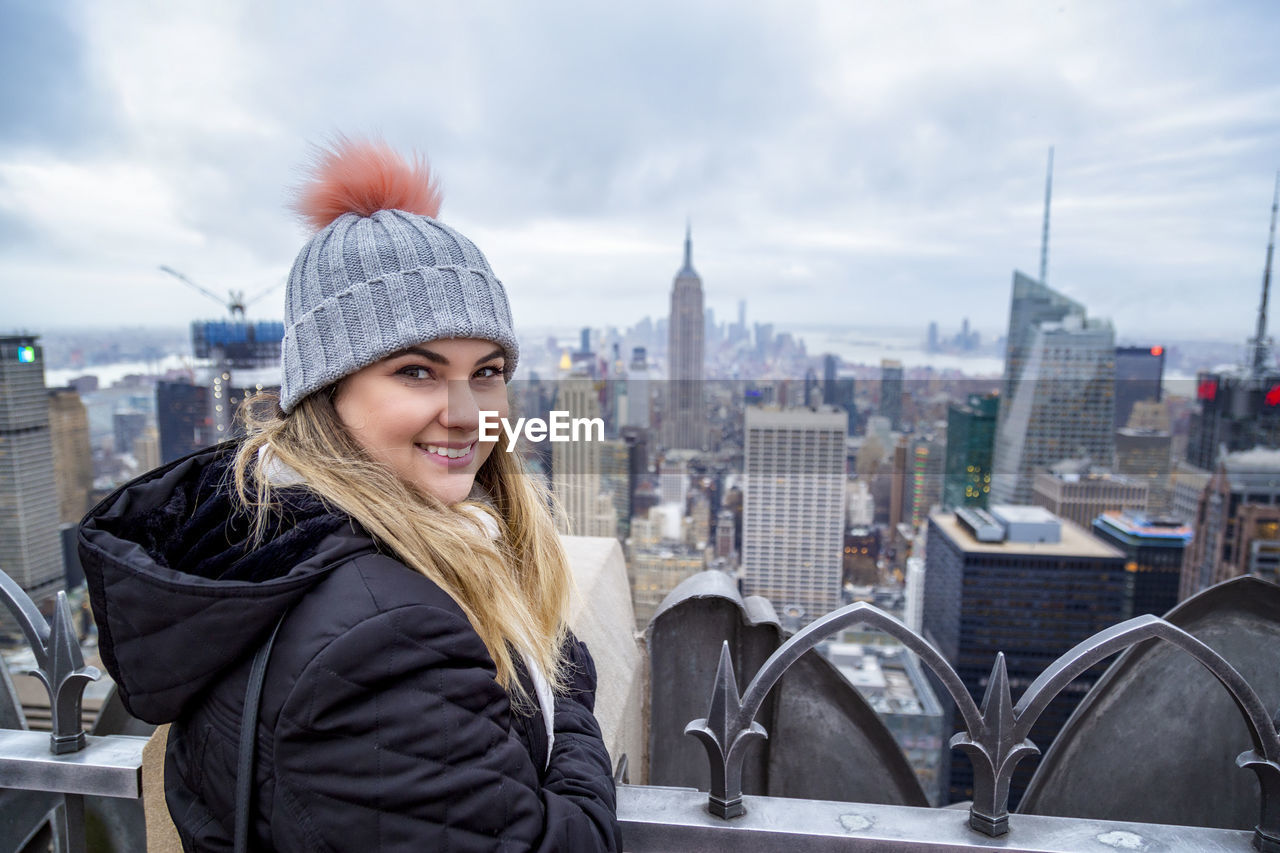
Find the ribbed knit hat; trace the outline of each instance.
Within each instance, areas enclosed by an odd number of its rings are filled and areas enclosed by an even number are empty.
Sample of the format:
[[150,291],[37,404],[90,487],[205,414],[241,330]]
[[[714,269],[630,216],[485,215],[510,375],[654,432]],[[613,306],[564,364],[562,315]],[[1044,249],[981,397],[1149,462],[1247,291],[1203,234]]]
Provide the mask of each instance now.
[[384,144],[341,139],[316,162],[311,181],[302,188],[296,207],[318,229],[296,258],[286,286],[285,335],[282,344],[282,384],[280,406],[287,414],[305,397],[378,360],[416,344],[450,338],[479,339],[497,342],[505,352],[504,372],[509,380],[519,356],[506,293],[479,249],[468,238],[436,220],[440,197],[424,161],[407,162]]

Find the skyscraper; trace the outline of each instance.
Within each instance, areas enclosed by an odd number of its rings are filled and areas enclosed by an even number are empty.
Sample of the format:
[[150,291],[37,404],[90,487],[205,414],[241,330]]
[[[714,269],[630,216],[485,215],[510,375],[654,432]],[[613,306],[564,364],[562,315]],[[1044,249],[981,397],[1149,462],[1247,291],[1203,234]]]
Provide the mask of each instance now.
[[1146,347],[1117,347],[1115,353],[1115,425],[1117,429],[1128,426],[1130,416],[1136,403],[1161,401],[1164,357],[1164,350],[1162,346]]
[[[1009,680],[1016,694],[1043,672],[1048,662],[1096,632],[1129,618],[1133,584],[1121,551],[1069,523],[1062,523],[1041,507],[994,507],[989,511],[964,507],[953,513],[935,513],[929,520],[924,579],[923,625],[941,653],[951,662],[972,696],[981,701],[997,652],[1004,652]],[[1031,730],[1030,738],[1043,754],[1082,697],[1105,669],[1098,665],[1083,674],[1047,708]],[[950,801],[969,799],[973,794],[972,767],[951,754]],[[1011,806],[1016,806],[1035,766],[1025,761],[1016,769],[1011,786]]]
[[1129,616],[1146,614],[1163,615],[1177,604],[1181,569],[1185,548],[1192,538],[1193,530],[1189,525],[1166,519],[1152,519],[1143,513],[1131,512],[1105,512],[1093,521],[1092,528],[1094,535],[1118,548],[1125,554],[1126,570],[1131,576],[1133,584],[1133,601]]
[[213,428],[210,407],[211,392],[208,387],[187,381],[159,381],[156,386],[156,412],[159,437],[161,464],[167,463],[183,457],[213,442]]
[[1240,368],[1218,372],[1201,372],[1197,378],[1197,396],[1201,411],[1192,414],[1186,456],[1188,462],[1205,472],[1214,471],[1220,452],[1225,448],[1226,452],[1244,451],[1256,447],[1280,448],[1280,375],[1271,356],[1271,340],[1267,335],[1267,309],[1278,212],[1280,208],[1280,174],[1278,172],[1271,213],[1270,228],[1255,334],[1248,342],[1250,354],[1249,362]]
[[633,347],[625,381],[627,406],[626,416],[622,425],[637,428],[648,429],[651,424],[651,386],[646,347]]
[[[1004,400],[1011,401],[1034,342],[1036,330],[1043,323],[1058,323],[1070,316],[1085,317],[1085,310],[1083,306],[1016,270],[1013,277],[1004,374]],[[1004,420],[1008,411],[1007,404],[1001,409],[1000,420]]]
[[947,445],[942,503],[943,509],[953,509],[960,506],[987,507],[989,500],[996,427],[1000,400],[997,394],[986,395],[970,394],[964,404],[950,404],[948,411]]
[[1230,453],[1248,450],[1255,447],[1280,447],[1280,371],[1267,365],[1256,373],[1248,369],[1231,369],[1211,372],[1203,371],[1197,374],[1196,391],[1200,411],[1191,412],[1186,457],[1192,465],[1206,471],[1213,471],[1223,449]]
[[691,229],[687,228],[684,249],[684,263],[674,278],[670,302],[668,357],[669,364],[667,406],[664,416],[665,445],[669,449],[703,450],[705,419],[702,384],[704,356],[704,300],[701,280],[692,264]]
[[93,463],[87,410],[78,392],[69,387],[48,390],[49,418],[60,519],[63,524],[77,524],[90,507],[89,497],[93,490]]
[[941,502],[947,442],[931,435],[913,437],[908,444],[906,466],[902,492],[901,520],[915,528],[924,523],[932,509]]
[[[1011,344],[1005,373],[1016,372],[1018,376],[1001,406],[995,446],[992,500],[999,503],[1030,504],[1035,473],[1065,458],[1087,458],[1096,465],[1109,468],[1114,462],[1114,331],[1109,323],[1072,313],[1061,322],[1044,321],[1030,330],[1027,345],[1014,350]],[[1037,302],[1053,303],[1057,295],[1037,284]],[[1011,320],[1010,339],[1016,333]]]
[[837,372],[839,360],[836,355],[828,353],[823,357],[823,405],[834,406],[838,405],[839,391],[837,384]]
[[[602,497],[600,442],[590,440],[552,441],[552,479],[553,493],[563,509],[571,534],[585,536],[617,536],[617,519],[612,504],[607,495],[603,505],[598,498]],[[583,376],[560,381],[556,407],[569,413],[570,418],[600,418],[600,407],[594,382]]]
[[48,397],[44,382],[43,352],[35,335],[0,336],[0,556],[2,567],[37,603],[55,594],[63,586],[63,563],[59,532],[59,502],[56,484]]
[[1252,450],[1223,454],[1201,495],[1193,523],[1194,535],[1185,553],[1179,597],[1184,599],[1210,586],[1243,574],[1252,574],[1276,580],[1274,559],[1280,547],[1280,450],[1259,447]]
[[902,430],[902,407],[904,372],[901,362],[894,360],[881,360],[881,374],[879,414],[889,419],[893,430]]
[[742,541],[743,584],[746,594],[766,596],[782,614],[792,613],[807,623],[840,605],[843,537],[846,417],[843,412],[796,410],[783,411],[748,408],[745,415],[745,482]]

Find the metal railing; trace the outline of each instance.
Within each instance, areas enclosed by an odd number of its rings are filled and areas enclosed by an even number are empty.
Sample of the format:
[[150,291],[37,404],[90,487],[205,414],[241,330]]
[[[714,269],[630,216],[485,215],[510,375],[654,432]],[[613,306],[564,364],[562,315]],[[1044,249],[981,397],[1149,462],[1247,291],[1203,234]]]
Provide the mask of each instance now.
[[759,853],[785,850],[794,853],[921,853],[925,851],[1001,851],[1005,853],[1045,853],[1049,851],[1157,851],[1164,853],[1230,853],[1250,850],[1250,831],[1144,823],[1014,814],[1012,832],[998,839],[969,829],[965,812],[960,810],[751,796],[743,796],[744,814],[732,819],[719,818],[708,811],[706,793],[694,789],[623,785],[618,787],[618,812],[626,852],[633,853],[665,853],[692,849],[706,853]]
[[28,595],[6,574],[0,571],[0,600],[18,623],[36,658],[36,666],[30,673],[42,683],[50,697],[51,733],[0,729],[0,786],[11,791],[46,792],[54,797],[12,798],[5,803],[11,812],[1,826],[0,840],[7,841],[10,849],[18,849],[47,821],[52,823],[54,847],[59,853],[82,853],[85,849],[85,796],[137,799],[141,797],[142,751],[147,739],[125,735],[98,737],[85,735],[81,720],[81,703],[85,686],[101,677],[96,667],[85,666],[65,592],[58,593],[51,624],[45,620]]
[[1034,722],[1058,693],[1091,666],[1137,643],[1152,639],[1171,644],[1194,658],[1227,690],[1248,728],[1254,748],[1238,755],[1237,766],[1255,771],[1261,786],[1261,814],[1253,834],[1253,848],[1266,853],[1280,853],[1280,716],[1273,719],[1252,687],[1225,658],[1187,632],[1154,615],[1139,616],[1091,636],[1061,656],[1028,687],[1015,706],[1012,701],[1003,653],[997,655],[980,709],[973,700],[958,674],[939,652],[900,621],[869,604],[855,603],[825,615],[788,639],[761,667],[740,699],[727,641],[723,646],[707,716],[690,722],[685,730],[704,744],[710,764],[711,780],[707,811],[723,821],[745,815],[746,806],[742,791],[742,761],[750,743],[768,734],[755,718],[765,698],[789,666],[831,634],[855,624],[870,624],[899,640],[933,671],[956,705],[966,730],[953,735],[950,745],[967,753],[974,767],[974,798],[967,817],[970,830],[994,839],[1009,832],[1009,788],[1017,762],[1040,751],[1027,737]]
[[[1002,655],[998,656],[981,707],[974,703],[954,669],[935,648],[896,619],[870,605],[859,603],[834,611],[790,638],[764,663],[740,698],[727,643],[723,647],[708,714],[686,727],[706,748],[712,769],[709,795],[690,789],[619,784],[619,816],[626,848],[635,852],[689,849],[746,853],[788,845],[799,851],[893,851],[1002,849],[1006,851],[1095,850],[1242,851],[1252,847],[1266,853],[1280,853],[1280,734],[1255,691],[1223,657],[1182,629],[1154,616],[1141,616],[1094,635],[1059,658],[1013,704]],[[1261,784],[1261,815],[1254,832],[1161,824],[1008,814],[1009,781],[1019,760],[1039,751],[1026,737],[1033,723],[1056,694],[1085,669],[1115,653],[1149,639],[1171,644],[1194,658],[1228,691],[1248,728],[1254,748],[1242,753],[1236,763],[1255,772]],[[966,727],[950,743],[972,756],[975,772],[975,798],[967,814],[957,810],[743,796],[741,778],[743,755],[753,742],[768,735],[755,717],[767,695],[788,667],[832,632],[858,623],[871,625],[897,638],[933,670],[952,698]],[[0,785],[18,798],[9,805],[37,811],[40,820],[52,819],[55,849],[61,853],[81,853],[85,848],[85,796],[140,799],[144,738],[124,735],[86,736],[80,724],[82,690],[100,674],[83,662],[65,595],[60,592],[50,625],[19,586],[0,571],[0,599],[18,621],[37,659],[33,674],[48,690],[53,721],[50,735],[23,730],[0,730]],[[0,841],[20,850],[24,828],[0,823]],[[22,798],[25,792],[47,792],[41,797]]]

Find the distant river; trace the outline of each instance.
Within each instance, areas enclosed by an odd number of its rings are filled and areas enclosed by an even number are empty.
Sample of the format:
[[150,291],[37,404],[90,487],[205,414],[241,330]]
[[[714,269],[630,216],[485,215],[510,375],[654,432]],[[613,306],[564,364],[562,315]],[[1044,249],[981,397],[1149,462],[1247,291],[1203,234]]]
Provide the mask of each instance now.
[[924,349],[918,335],[898,334],[885,330],[839,329],[793,327],[785,330],[804,340],[810,357],[835,352],[845,363],[878,366],[883,359],[898,360],[906,368],[931,367],[937,370],[955,370],[972,377],[999,376],[1003,374],[1004,358],[982,354],[930,353]]
[[108,388],[116,382],[131,374],[150,375],[162,375],[170,370],[189,368],[194,364],[190,357],[172,354],[155,361],[139,362],[123,362],[106,365],[93,365],[80,368],[45,369],[45,385],[51,388],[66,386],[72,379],[88,375],[97,376],[100,388]]

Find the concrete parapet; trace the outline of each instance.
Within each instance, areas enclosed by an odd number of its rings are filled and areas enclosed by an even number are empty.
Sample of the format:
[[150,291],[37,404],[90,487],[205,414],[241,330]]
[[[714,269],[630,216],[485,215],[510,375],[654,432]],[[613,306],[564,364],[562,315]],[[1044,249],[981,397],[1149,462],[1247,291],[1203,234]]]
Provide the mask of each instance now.
[[595,712],[601,726],[605,744],[615,765],[623,754],[628,756],[631,782],[645,784],[647,761],[647,662],[635,638],[632,604],[624,557],[619,543],[613,538],[564,536],[562,540],[577,587],[570,615],[570,624],[574,632],[589,647],[597,667],[598,685]]

